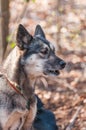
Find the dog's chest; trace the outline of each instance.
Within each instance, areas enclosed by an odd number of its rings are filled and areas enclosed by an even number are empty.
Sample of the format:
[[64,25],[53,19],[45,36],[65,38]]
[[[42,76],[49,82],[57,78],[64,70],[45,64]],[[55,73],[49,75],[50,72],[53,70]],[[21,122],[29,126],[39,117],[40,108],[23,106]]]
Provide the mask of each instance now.
[[4,129],[2,130],[6,130],[10,128],[10,129],[15,130],[13,129],[26,130],[30,130],[31,128],[36,115],[37,108],[36,101],[34,101],[30,106],[30,107],[31,108],[22,110],[19,108],[15,109],[11,112],[13,113],[10,113],[9,117],[8,114],[5,114],[4,117],[6,118],[3,118],[3,120],[2,125]]
[[37,110],[36,106],[34,107],[32,106],[29,111],[26,111],[24,118],[23,118],[25,122],[24,121],[23,128],[24,130],[28,130],[31,129],[32,125],[36,115]]

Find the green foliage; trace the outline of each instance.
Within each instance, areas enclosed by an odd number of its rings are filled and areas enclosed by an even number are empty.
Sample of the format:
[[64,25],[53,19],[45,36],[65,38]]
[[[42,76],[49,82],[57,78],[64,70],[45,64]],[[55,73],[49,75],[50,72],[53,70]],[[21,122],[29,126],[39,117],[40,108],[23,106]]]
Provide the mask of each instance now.
[[[29,2],[31,0],[24,0],[25,2]],[[35,3],[36,1],[37,0],[33,0],[31,1]]]
[[11,42],[11,35],[8,35],[6,39],[7,42]]
[[15,42],[11,42],[10,47],[13,49],[15,47],[16,43]]
[[31,0],[24,0],[25,2],[29,2]]
[[35,0],[31,0],[35,3],[37,1]]
[[10,47],[13,49],[15,47],[16,43],[13,41],[12,40],[11,35],[7,36],[6,40],[9,44],[10,42]]

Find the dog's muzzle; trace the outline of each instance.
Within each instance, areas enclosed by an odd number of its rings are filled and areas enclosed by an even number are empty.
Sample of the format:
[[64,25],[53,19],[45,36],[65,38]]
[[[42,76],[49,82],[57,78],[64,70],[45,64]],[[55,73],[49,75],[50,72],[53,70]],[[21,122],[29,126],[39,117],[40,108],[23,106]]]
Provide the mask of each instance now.
[[54,68],[54,66],[50,67],[46,67],[48,68],[44,70],[44,75],[55,76],[59,75],[60,74],[60,70],[64,69],[66,64],[62,59],[58,64],[56,68],[56,64]]

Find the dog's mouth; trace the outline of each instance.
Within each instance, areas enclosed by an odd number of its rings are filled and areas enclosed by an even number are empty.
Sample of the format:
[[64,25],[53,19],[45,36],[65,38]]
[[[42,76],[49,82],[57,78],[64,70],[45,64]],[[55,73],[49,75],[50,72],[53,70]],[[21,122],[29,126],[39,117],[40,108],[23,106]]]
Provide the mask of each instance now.
[[59,70],[49,69],[46,71],[44,71],[44,75],[56,76],[60,74]]

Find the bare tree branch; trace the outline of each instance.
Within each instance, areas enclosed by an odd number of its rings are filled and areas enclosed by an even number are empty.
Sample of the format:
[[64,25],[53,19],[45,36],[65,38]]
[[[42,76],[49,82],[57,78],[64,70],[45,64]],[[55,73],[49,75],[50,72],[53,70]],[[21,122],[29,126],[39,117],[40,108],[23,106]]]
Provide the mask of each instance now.
[[70,121],[69,125],[64,129],[66,130],[72,130],[73,127],[79,113],[82,107],[83,106],[79,106],[76,111],[76,113],[75,113]]

